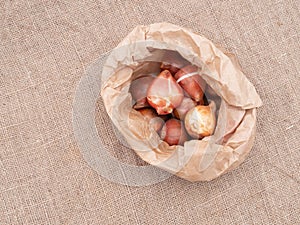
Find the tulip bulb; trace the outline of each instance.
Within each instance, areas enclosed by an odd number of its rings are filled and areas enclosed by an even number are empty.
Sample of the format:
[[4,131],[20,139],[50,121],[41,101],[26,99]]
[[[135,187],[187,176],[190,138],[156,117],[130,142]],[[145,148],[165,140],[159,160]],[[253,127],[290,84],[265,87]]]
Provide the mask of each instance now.
[[196,138],[203,138],[203,137],[212,135],[214,131],[216,124],[216,115],[215,117],[216,106],[214,102],[211,102],[209,106],[199,105],[197,106],[188,111],[185,118],[185,126],[186,130],[191,137]]
[[203,97],[206,85],[206,83],[197,72],[198,68],[196,66],[192,65],[188,65],[178,71],[174,76],[177,81],[181,86],[187,93],[187,94],[197,102],[201,101]]
[[136,103],[133,107],[133,108],[138,109],[143,108],[149,106],[148,102],[147,101],[147,91],[150,85],[153,81],[156,78],[151,75],[144,75],[132,81],[131,85],[130,86],[129,91],[131,94],[134,101],[135,99]]
[[190,109],[195,107],[198,104],[190,98],[186,97],[185,96],[182,102],[178,107],[174,109],[173,113],[174,115],[177,119],[182,119],[180,120],[184,119],[184,118],[186,114]]
[[149,121],[151,127],[157,132],[159,132],[164,124],[165,123],[163,119],[159,117],[155,110],[151,108],[145,108],[137,110],[138,111]]
[[164,115],[172,113],[173,109],[179,106],[181,103],[184,97],[182,88],[176,82],[169,71],[168,70],[164,70],[154,79],[149,88],[147,94],[147,98],[148,102],[152,107],[156,109],[157,113],[160,115]]
[[189,140],[188,139],[188,136],[184,128],[184,126],[182,122],[178,120],[173,118],[173,119],[168,120],[164,125],[161,131],[161,138],[170,145],[183,145],[185,141]]

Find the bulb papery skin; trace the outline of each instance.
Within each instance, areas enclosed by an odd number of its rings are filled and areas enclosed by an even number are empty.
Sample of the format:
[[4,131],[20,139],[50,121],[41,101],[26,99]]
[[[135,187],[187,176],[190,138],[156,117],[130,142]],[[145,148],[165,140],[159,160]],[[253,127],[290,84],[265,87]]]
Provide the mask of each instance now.
[[191,137],[200,139],[204,137],[212,135],[214,132],[216,124],[216,117],[215,115],[216,107],[214,102],[211,102],[208,106],[200,105],[197,106],[188,111],[185,118],[185,126],[186,130]]
[[155,108],[158,114],[160,115],[164,115],[172,113],[173,109],[180,105],[182,101],[184,96],[182,88],[180,86],[175,80],[172,75],[168,70],[164,70],[154,79],[149,88],[147,94],[147,100],[150,105],[154,108]]
[[188,65],[179,70],[174,76],[176,80],[188,95],[197,102],[201,102],[202,101],[206,86],[206,82],[203,80],[198,72],[198,68],[196,66],[192,65]]
[[198,104],[195,101],[188,97],[184,97],[183,101],[182,102],[178,107],[174,109],[173,113],[176,118],[182,120],[186,117],[185,116],[190,109],[195,107]]
[[188,136],[184,128],[184,123],[176,119],[172,118],[165,123],[161,131],[161,133],[160,135],[162,139],[170,145],[183,145],[185,141],[189,140],[188,139]]
[[151,127],[157,132],[159,132],[165,123],[165,122],[162,118],[161,119],[153,108],[144,108],[142,109],[136,110],[138,111],[149,121],[150,127]]

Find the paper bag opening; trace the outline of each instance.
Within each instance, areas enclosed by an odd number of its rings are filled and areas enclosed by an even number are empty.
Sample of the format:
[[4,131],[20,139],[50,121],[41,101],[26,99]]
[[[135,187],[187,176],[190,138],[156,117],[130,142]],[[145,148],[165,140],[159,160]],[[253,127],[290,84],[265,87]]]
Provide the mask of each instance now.
[[[209,181],[236,167],[244,161],[254,142],[256,122],[256,108],[261,105],[261,101],[253,86],[247,79],[240,69],[235,60],[225,54],[220,50],[209,40],[186,29],[167,23],[160,23],[147,26],[138,26],[112,51],[103,68],[101,94],[108,114],[115,125],[120,131],[132,148],[142,159],[151,164],[159,167],[189,181]],[[183,146],[177,145],[170,146],[160,139],[159,135],[150,127],[148,122],[142,115],[132,108],[133,100],[129,90],[131,82],[142,74],[150,74],[157,75],[160,70],[160,63],[170,61],[179,67],[190,64],[196,65],[201,73],[209,88],[205,93],[209,100],[216,102],[217,123],[214,134],[199,140],[186,141]]]

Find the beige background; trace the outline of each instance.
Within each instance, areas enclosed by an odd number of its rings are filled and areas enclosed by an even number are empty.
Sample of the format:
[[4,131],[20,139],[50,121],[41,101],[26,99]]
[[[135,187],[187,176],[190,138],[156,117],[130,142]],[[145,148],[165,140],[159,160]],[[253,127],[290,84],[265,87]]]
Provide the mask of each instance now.
[[[11,1],[1,0],[0,5],[0,224],[173,224],[300,224],[300,151],[300,103],[299,99],[300,85],[300,4],[299,0],[261,0],[243,1],[239,0],[169,1],[102,1],[98,0],[82,1]],[[258,133],[254,147],[246,161],[237,169],[211,182],[205,183],[191,183],[173,176],[161,183],[145,187],[129,187],[109,182],[94,172],[83,159],[72,132],[72,103],[76,87],[86,68],[102,54],[113,48],[138,24],[146,24],[164,21],[191,28],[236,54],[247,76],[255,86],[265,105],[258,110]],[[111,139],[106,140],[111,153],[129,163],[142,164],[132,153]],[[99,132],[112,138],[112,127],[105,127],[107,118],[100,99],[97,104],[96,121]]]

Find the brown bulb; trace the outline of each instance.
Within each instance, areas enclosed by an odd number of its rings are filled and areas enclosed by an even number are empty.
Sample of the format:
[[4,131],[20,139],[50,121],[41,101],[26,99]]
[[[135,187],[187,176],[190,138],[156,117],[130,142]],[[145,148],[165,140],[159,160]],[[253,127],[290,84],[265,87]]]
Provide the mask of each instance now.
[[182,101],[183,97],[183,92],[182,88],[178,85],[168,70],[164,70],[154,79],[150,86],[148,90],[147,97],[148,102],[152,107],[156,109],[156,110],[159,115],[163,115],[172,113],[173,109],[180,105]]
[[188,136],[184,128],[184,126],[182,122],[178,120],[173,118],[173,119],[168,120],[163,127],[161,131],[161,138],[170,145],[183,145],[185,141],[189,140],[188,139]]
[[147,92],[150,85],[153,81],[156,78],[151,75],[144,75],[132,81],[130,86],[129,91],[132,95],[133,100],[137,101],[136,102],[136,103],[133,107],[133,108],[138,109],[143,108],[149,106],[149,105],[147,101]]
[[185,118],[185,126],[186,130],[191,137],[196,138],[203,138],[203,137],[212,135],[214,131],[216,124],[216,117],[215,115],[216,107],[214,102],[211,102],[209,106],[199,105],[195,107],[188,111]]
[[160,131],[162,127],[165,123],[163,119],[159,117],[155,110],[152,108],[145,108],[137,110],[138,111],[149,121],[151,127],[157,132],[159,132]]
[[178,107],[174,109],[173,113],[176,118],[182,120],[184,120],[184,118],[186,114],[190,109],[195,107],[198,104],[195,101],[190,98],[186,97],[185,96],[182,102]]
[[175,74],[175,78],[182,88],[186,91],[189,96],[197,102],[199,102],[202,100],[206,85],[206,83],[197,72],[198,70],[197,66],[192,65],[188,65],[181,69]]

